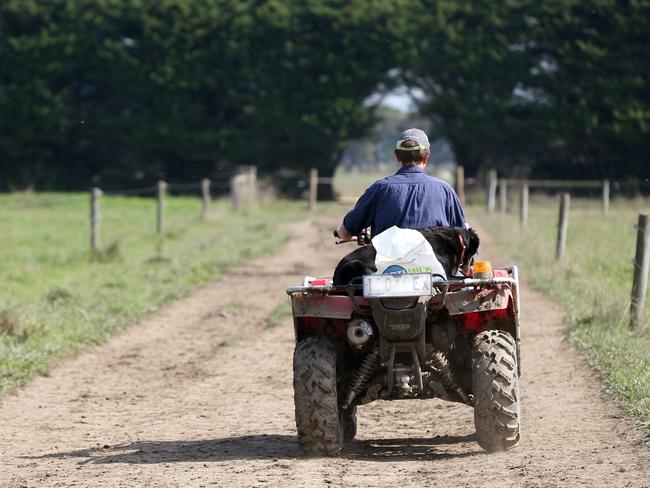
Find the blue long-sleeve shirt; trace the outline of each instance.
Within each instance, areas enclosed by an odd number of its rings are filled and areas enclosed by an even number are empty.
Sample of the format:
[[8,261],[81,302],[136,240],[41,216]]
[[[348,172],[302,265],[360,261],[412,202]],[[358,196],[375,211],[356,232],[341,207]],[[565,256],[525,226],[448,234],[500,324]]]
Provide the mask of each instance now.
[[343,225],[352,235],[356,235],[363,229],[371,225],[373,236],[395,225],[401,228],[415,229],[436,226],[464,227],[464,214],[459,199],[451,186],[443,181],[428,175],[420,168],[413,166],[403,166],[395,174],[377,181],[367,189],[350,212],[344,218]]

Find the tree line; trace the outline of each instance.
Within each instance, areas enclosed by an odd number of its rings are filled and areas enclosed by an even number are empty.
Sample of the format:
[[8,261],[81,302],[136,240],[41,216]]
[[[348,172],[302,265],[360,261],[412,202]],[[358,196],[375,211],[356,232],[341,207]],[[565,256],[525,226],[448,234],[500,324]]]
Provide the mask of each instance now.
[[263,174],[286,168],[302,171],[315,165],[324,174],[332,173],[349,139],[364,137],[373,127],[377,107],[367,101],[371,94],[404,85],[418,92],[418,110],[431,122],[433,135],[446,136],[470,176],[488,165],[524,175],[600,177],[613,178],[647,174],[650,133],[650,2],[609,0],[540,2],[529,0],[510,0],[506,2],[399,0],[104,0],[4,0],[0,5],[0,188],[80,189],[97,180],[105,187],[165,177],[170,180],[227,177],[236,165],[256,165]]

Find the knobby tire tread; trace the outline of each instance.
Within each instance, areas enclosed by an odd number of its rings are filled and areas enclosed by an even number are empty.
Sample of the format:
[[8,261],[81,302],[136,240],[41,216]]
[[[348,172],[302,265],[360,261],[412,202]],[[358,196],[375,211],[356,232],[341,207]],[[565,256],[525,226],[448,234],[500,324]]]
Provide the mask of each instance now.
[[342,448],[343,434],[339,417],[337,398],[336,363],[336,354],[332,342],[324,337],[309,337],[299,342],[295,348],[293,365],[294,371],[294,388],[295,418],[300,443],[305,453],[315,456],[332,456],[338,454]]
[[474,416],[478,442],[481,447],[490,452],[509,450],[518,444],[520,437],[520,407],[519,400],[516,345],[515,341],[508,332],[497,330],[488,330],[477,335],[474,341],[472,365],[473,369],[472,376],[474,399]]

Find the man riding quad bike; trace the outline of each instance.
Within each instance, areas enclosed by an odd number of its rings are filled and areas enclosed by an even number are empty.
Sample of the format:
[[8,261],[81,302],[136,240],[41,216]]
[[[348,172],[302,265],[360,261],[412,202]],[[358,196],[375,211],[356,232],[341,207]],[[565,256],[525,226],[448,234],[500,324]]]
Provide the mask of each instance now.
[[408,129],[402,133],[396,145],[395,154],[402,167],[393,175],[377,181],[360,197],[355,206],[345,217],[337,232],[341,239],[349,240],[370,226],[372,230],[372,237],[393,226],[409,229],[417,229],[437,226],[452,227],[461,227],[465,225],[464,214],[459,200],[452,187],[445,182],[427,175],[425,171],[430,155],[430,145],[427,135],[421,129]]
[[430,153],[427,135],[416,128],[404,132],[397,143],[396,156],[403,165],[397,174],[372,184],[336,232],[345,241],[362,234],[364,227],[372,226],[373,240],[344,257],[337,268],[333,279],[305,277],[301,286],[287,288],[292,302],[296,343],[293,366],[296,423],[301,446],[310,455],[336,455],[356,434],[357,406],[377,400],[439,398],[473,406],[478,443],[488,451],[507,450],[519,442],[520,409],[518,397],[519,357],[519,299],[518,274],[516,266],[492,270],[488,262],[470,263],[478,248],[478,236],[470,229],[465,229],[463,212],[454,191],[446,184],[423,173]]

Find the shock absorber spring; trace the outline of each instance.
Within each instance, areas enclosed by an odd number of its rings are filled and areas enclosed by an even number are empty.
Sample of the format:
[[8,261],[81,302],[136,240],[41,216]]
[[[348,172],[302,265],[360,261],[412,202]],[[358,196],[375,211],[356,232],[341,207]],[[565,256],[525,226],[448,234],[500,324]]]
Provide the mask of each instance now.
[[376,350],[369,353],[363,360],[352,381],[344,404],[343,405],[343,409],[349,408],[356,396],[361,392],[376,369],[379,354]]
[[459,386],[451,369],[445,354],[440,351],[436,351],[432,354],[431,361],[431,365],[437,370],[438,374],[446,386],[450,387],[466,404],[471,405],[473,404],[473,399],[471,395],[467,395],[463,389]]

